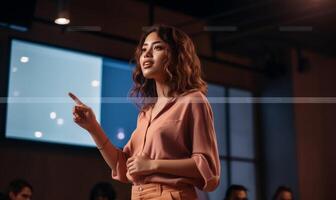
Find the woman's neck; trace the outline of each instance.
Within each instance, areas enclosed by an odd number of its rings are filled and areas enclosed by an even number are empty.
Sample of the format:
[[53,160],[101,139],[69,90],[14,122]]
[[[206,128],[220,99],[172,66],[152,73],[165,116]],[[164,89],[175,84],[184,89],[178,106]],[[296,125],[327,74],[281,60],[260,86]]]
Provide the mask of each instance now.
[[168,97],[168,94],[170,89],[168,85],[164,83],[156,81],[155,84],[156,82],[156,88],[157,94],[159,98],[164,97]]

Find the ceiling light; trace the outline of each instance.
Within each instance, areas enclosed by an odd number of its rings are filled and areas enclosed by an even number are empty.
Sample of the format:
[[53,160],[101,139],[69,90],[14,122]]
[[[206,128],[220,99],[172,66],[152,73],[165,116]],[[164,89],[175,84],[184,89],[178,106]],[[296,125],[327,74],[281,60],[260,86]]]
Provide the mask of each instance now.
[[58,6],[57,17],[54,22],[57,24],[62,25],[66,25],[70,23],[70,20],[68,8],[68,1],[66,0],[58,0]]
[[61,18],[63,17],[55,19],[54,23],[55,22],[57,24],[61,25],[65,25],[70,23],[70,20],[66,18]]

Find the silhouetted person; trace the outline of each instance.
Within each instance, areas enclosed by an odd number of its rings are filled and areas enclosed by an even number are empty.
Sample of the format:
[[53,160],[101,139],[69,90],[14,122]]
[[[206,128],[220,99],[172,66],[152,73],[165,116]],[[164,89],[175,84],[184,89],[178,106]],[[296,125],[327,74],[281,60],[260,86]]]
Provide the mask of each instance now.
[[6,195],[8,200],[30,200],[32,199],[33,189],[30,183],[22,179],[18,179],[11,181],[7,189]]
[[276,191],[273,197],[273,200],[294,200],[293,191],[292,192],[291,188],[284,186],[279,186]]
[[0,193],[0,200],[7,200],[7,199],[6,195],[1,192]]
[[232,185],[227,189],[226,193],[225,200],[247,200],[247,188],[241,185]]
[[90,200],[114,200],[116,199],[116,195],[115,191],[110,183],[106,182],[100,182],[96,184],[95,184],[91,191],[90,196]]

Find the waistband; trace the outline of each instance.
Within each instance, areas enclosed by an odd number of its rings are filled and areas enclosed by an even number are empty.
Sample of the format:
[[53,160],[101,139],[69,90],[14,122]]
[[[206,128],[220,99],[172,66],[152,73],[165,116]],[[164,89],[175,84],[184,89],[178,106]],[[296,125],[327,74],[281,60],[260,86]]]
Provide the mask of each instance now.
[[195,191],[194,186],[190,185],[182,186],[172,186],[164,184],[156,183],[149,183],[147,184],[133,185],[132,188],[132,197],[138,197],[145,196],[149,194],[152,196],[160,196],[162,193],[162,191],[184,191],[188,193],[195,193]]
[[177,186],[172,186],[164,184],[156,183],[149,183],[147,184],[133,185],[132,188],[132,192],[142,192],[148,190],[152,190],[150,191],[157,190],[157,191],[164,190],[181,190],[189,188],[193,188],[193,186],[181,186],[183,187]]

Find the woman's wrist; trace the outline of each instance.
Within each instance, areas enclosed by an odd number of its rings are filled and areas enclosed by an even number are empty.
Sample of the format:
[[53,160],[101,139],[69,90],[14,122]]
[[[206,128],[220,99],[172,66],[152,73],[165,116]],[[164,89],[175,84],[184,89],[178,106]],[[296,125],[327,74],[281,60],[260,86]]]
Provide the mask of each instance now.
[[109,140],[108,136],[103,143],[102,142],[101,146],[97,146],[98,151],[99,150],[103,150],[105,146],[106,146],[109,141]]
[[92,135],[96,135],[97,133],[98,132],[99,132],[101,128],[98,122],[95,120],[92,126],[87,129],[88,132]]
[[99,150],[103,150],[108,143],[109,142],[109,138],[108,137],[104,132],[102,128],[98,122],[96,120],[95,123],[89,128],[86,130],[88,131],[95,142],[97,147]]

